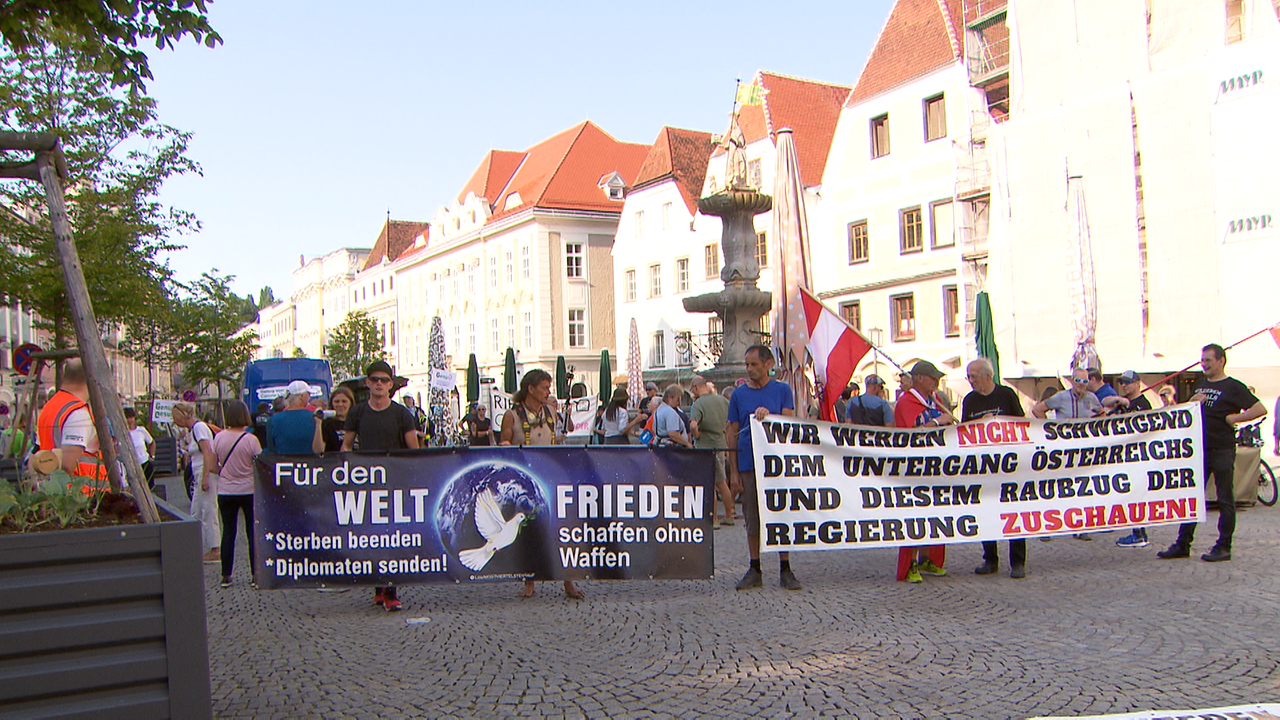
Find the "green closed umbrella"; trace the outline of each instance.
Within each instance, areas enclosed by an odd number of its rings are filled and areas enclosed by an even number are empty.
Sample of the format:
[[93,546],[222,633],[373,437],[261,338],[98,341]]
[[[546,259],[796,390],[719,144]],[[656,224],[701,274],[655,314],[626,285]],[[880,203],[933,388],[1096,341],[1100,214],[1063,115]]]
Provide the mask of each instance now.
[[568,389],[567,366],[565,357],[561,355],[557,357],[555,376],[556,397],[560,399],[568,399]]
[[478,402],[479,398],[479,382],[480,378],[476,356],[473,352],[470,356],[467,369],[467,394],[466,399],[469,404]]
[[610,402],[612,395],[612,371],[609,351],[606,349],[602,351],[600,366],[600,400],[601,404]]
[[519,380],[517,376],[516,363],[514,349],[509,346],[506,351],[504,366],[504,391],[509,394],[517,393]]
[[979,356],[986,358],[991,362],[994,370],[993,377],[998,383],[1001,379],[998,350],[996,343],[993,321],[993,316],[988,293],[984,291],[977,294],[976,301],[975,324],[975,336],[976,348]]

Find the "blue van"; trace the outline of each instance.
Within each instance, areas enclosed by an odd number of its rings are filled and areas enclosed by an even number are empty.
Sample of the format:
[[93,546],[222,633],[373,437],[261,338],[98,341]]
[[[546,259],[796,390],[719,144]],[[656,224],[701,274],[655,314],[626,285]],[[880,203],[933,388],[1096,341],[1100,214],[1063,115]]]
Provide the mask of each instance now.
[[274,398],[283,396],[289,383],[295,380],[305,380],[310,387],[312,397],[328,398],[333,386],[333,379],[329,361],[322,359],[300,358],[278,358],[248,362],[244,370],[242,397],[251,414],[256,415],[258,403],[271,403]]

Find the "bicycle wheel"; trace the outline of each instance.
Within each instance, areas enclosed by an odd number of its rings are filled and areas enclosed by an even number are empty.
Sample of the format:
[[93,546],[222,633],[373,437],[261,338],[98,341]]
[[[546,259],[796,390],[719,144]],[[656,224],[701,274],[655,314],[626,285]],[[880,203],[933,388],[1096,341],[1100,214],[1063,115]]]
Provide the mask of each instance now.
[[1258,494],[1258,501],[1264,505],[1270,507],[1276,504],[1278,496],[1278,491],[1276,479],[1269,465],[1264,461],[1260,461],[1260,476],[1259,480],[1260,484]]

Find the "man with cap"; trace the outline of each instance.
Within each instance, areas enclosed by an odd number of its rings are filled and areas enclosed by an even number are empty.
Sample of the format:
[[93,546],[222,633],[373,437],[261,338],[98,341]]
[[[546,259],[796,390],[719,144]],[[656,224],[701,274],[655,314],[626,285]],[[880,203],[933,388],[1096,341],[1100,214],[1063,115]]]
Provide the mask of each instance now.
[[[1151,403],[1142,392],[1143,384],[1137,372],[1133,370],[1127,370],[1119,376],[1120,390],[1120,397],[1124,404],[1117,408],[1116,413],[1127,413],[1144,411],[1153,409]],[[1149,541],[1145,528],[1135,528],[1131,534],[1117,540],[1117,547],[1138,548],[1149,546]]]
[[872,374],[865,377],[866,392],[851,397],[846,406],[845,414],[842,419],[850,423],[860,425],[892,427],[895,423],[893,406],[884,397],[885,390],[883,381],[878,375]]
[[[969,422],[997,416],[1010,417],[1025,417],[1025,413],[1016,393],[1011,389],[995,382],[993,364],[987,358],[979,358],[967,364],[967,379],[973,390],[963,398],[961,422]],[[1017,579],[1025,577],[1026,539],[1014,539],[1009,541],[1010,561],[1010,577]],[[996,541],[983,541],[983,563],[974,572],[980,575],[994,574],[999,570],[998,546]]]
[[321,422],[307,406],[311,397],[310,387],[306,381],[294,380],[287,386],[285,398],[286,409],[272,416],[267,429],[267,450],[282,454],[309,454],[323,451],[323,440],[320,428]]
[[646,396],[640,400],[638,407],[639,411],[648,415],[653,415],[656,411],[656,403],[660,403],[664,400],[658,395],[660,391],[658,385],[654,382],[650,381],[645,383]]
[[[380,360],[370,364],[366,370],[365,382],[369,392],[368,400],[357,405],[348,412],[345,423],[342,451],[357,449],[366,452],[379,452],[420,447],[418,429],[409,410],[391,399],[394,380],[394,372],[388,363]],[[401,603],[394,587],[375,587],[374,602],[389,611],[401,610]]]
[[[939,385],[938,381],[945,375],[934,364],[926,360],[920,360],[910,369],[910,382],[898,400],[894,413],[895,425],[900,428],[940,427],[954,423],[954,418],[946,408],[937,402],[936,395]],[[946,573],[942,566],[945,560],[945,546],[936,546],[902,547],[899,553],[898,579],[914,583],[922,582],[922,574],[945,577]]]

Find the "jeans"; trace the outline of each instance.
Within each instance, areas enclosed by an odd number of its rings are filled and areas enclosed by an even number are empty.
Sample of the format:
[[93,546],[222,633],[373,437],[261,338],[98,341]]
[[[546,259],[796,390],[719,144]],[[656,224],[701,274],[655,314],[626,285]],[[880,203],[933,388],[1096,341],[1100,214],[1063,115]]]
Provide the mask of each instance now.
[[243,512],[245,520],[245,535],[248,542],[248,552],[251,575],[254,567],[253,518],[253,494],[237,494],[235,495],[218,495],[218,504],[222,525],[221,552],[221,573],[223,577],[231,577],[233,573],[233,563],[236,540],[237,512]]
[[[1025,565],[1026,555],[1026,539],[1009,540],[1010,561],[1011,565]],[[996,541],[983,541],[983,555],[984,561],[990,562],[999,565],[998,545]]]
[[[1211,474],[1214,479],[1218,500],[1219,514],[1218,527],[1219,535],[1216,545],[1230,552],[1236,521],[1236,514],[1234,482],[1235,445],[1224,448],[1210,448],[1205,451],[1204,476],[1206,480]],[[1185,523],[1181,525],[1177,539],[1177,544],[1190,548],[1194,537],[1197,523]]]

